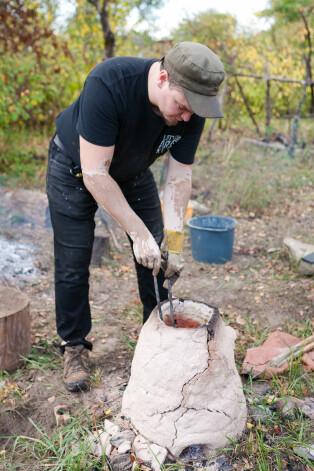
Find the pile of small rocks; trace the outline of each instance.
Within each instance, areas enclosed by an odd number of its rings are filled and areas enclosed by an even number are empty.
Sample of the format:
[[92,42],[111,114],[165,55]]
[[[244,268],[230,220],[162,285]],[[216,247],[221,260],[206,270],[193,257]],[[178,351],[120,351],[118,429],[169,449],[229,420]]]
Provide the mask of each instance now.
[[[105,454],[107,463],[103,470],[108,470],[108,464],[113,471],[130,471],[138,467],[143,471],[159,471],[164,464],[168,462],[176,463],[175,459],[167,449],[156,444],[148,441],[136,431],[123,415],[118,415],[115,419],[115,423],[105,418],[103,429],[98,429],[91,434],[90,439],[90,453],[102,459]],[[190,457],[192,461],[187,461],[188,457],[185,457],[183,465],[181,469],[199,468],[206,469],[206,471],[230,471],[235,468],[228,463],[224,455],[210,461],[199,458],[198,461],[192,454]],[[102,468],[94,468],[94,471],[100,471]]]
[[152,470],[159,471],[166,459],[168,452],[166,449],[155,444],[150,443],[143,437],[137,434],[130,424],[125,420],[123,416],[118,416],[115,423],[105,418],[103,429],[97,429],[91,436],[91,443],[90,452],[95,455],[101,458],[105,454],[110,461],[111,468],[115,471],[128,471],[140,464],[145,471]]

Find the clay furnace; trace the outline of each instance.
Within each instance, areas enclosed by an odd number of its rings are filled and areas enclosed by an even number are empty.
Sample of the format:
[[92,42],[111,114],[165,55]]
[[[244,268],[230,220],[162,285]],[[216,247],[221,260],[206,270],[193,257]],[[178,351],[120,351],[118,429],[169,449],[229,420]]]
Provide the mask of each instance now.
[[174,299],[174,310],[177,327],[172,327],[168,301],[162,304],[162,320],[159,316],[156,306],[141,331],[133,360],[130,380],[123,397],[122,410],[140,434],[150,441],[167,448],[177,457],[188,447],[201,444],[205,458],[230,443],[228,437],[236,442],[241,436],[246,423],[246,405],[240,378],[235,366],[234,353],[235,332],[230,326],[225,326],[217,309],[207,305],[190,300]]

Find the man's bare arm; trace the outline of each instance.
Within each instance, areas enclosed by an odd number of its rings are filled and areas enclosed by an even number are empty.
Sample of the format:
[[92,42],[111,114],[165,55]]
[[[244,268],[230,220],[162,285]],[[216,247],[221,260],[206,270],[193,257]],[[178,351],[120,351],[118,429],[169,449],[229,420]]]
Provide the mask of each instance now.
[[191,192],[192,165],[187,165],[177,162],[170,154],[169,158],[168,169],[163,198],[164,202],[164,225],[166,229],[174,231],[183,231],[184,219]]
[[85,186],[93,196],[97,203],[111,215],[122,227],[131,238],[133,242],[134,255],[139,263],[153,270],[154,276],[158,273],[161,260],[159,248],[155,240],[140,218],[136,215],[127,202],[121,190],[118,185],[109,174],[109,170],[114,151],[114,146],[106,147],[94,145],[88,142],[80,136],[80,154],[83,177]]
[[163,268],[165,272],[165,277],[172,280],[172,284],[180,275],[184,266],[184,259],[182,254],[183,248],[183,232],[184,218],[191,191],[191,184],[192,166],[179,163],[170,155],[169,159],[167,175],[164,191],[164,239],[161,246],[161,250],[163,263]]

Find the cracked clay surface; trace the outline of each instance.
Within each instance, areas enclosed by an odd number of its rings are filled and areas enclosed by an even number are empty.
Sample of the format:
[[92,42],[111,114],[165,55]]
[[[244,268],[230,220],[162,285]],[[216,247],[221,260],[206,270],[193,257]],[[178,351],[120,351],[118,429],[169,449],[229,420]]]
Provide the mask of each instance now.
[[[175,328],[167,326],[159,317],[156,308],[142,329],[133,360],[130,380],[124,394],[122,406],[123,413],[129,418],[136,429],[149,440],[168,448],[175,456],[179,456],[183,449],[190,445],[201,444],[207,453],[225,446],[230,442],[226,436],[236,441],[242,434],[246,421],[246,406],[240,378],[235,366],[234,357],[235,331],[230,327],[226,327],[220,317],[215,326],[215,334],[213,338],[209,335],[206,324],[213,314],[213,308],[204,304],[186,300],[184,304],[185,313],[191,317],[191,311],[199,310],[197,315],[200,320],[200,328]],[[174,300],[174,308],[182,310],[182,300]],[[167,306],[167,302],[163,307],[163,313]]]

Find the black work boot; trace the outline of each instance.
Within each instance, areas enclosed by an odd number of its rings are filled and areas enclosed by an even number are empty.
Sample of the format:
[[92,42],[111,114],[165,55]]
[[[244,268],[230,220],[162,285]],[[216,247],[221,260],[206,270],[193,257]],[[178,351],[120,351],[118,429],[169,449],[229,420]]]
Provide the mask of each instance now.
[[90,381],[90,372],[88,362],[88,350],[82,345],[78,345],[74,346],[65,346],[64,359],[65,359],[63,380],[68,390],[72,392],[77,392],[89,389]]

